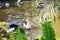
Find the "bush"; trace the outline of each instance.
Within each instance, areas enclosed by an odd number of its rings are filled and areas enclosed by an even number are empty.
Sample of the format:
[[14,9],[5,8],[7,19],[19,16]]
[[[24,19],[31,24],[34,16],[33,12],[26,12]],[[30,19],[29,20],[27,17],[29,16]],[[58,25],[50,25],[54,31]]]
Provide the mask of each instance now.
[[52,21],[42,21],[42,30],[43,36],[42,34],[41,40],[56,40],[55,37],[55,33],[52,25]]

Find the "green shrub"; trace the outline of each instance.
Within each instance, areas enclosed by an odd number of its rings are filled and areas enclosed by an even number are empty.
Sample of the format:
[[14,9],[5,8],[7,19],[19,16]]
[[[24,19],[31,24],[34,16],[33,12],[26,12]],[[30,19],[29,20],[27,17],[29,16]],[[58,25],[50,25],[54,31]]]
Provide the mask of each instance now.
[[41,40],[56,40],[55,37],[55,33],[52,25],[52,21],[42,21],[42,34],[43,34],[41,38]]
[[16,29],[17,34],[16,35],[16,40],[28,40],[27,36],[26,36],[24,31],[21,27],[21,29]]
[[20,29],[18,28],[15,29],[16,34],[14,35],[13,33],[9,33],[12,34],[10,36],[10,40],[28,40],[27,36],[26,36],[24,31],[21,27]]

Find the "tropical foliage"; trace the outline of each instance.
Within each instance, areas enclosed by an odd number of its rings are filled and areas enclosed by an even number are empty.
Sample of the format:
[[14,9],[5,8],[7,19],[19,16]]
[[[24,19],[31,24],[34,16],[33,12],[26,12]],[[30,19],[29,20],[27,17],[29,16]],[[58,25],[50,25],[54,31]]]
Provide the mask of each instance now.
[[49,21],[42,21],[42,36],[41,40],[57,40],[55,38],[55,34],[52,24],[52,22],[48,20]]

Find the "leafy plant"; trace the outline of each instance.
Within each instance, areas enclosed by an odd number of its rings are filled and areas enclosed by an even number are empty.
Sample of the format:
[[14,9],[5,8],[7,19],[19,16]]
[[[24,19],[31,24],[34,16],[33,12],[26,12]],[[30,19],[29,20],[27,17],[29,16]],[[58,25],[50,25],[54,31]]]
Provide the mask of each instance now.
[[10,33],[10,39],[8,40],[14,40],[14,33]]
[[16,29],[17,34],[16,35],[16,40],[28,40],[27,36],[26,36],[24,31],[21,27],[21,29]]
[[11,34],[10,32],[10,36],[9,40],[28,40],[27,35],[26,37],[25,32],[22,28],[18,29],[20,28],[16,28],[15,31],[15,33],[16,31],[15,36],[13,32]]
[[41,40],[56,40],[55,37],[55,33],[53,28],[52,23],[51,21],[42,21],[42,32],[43,34]]

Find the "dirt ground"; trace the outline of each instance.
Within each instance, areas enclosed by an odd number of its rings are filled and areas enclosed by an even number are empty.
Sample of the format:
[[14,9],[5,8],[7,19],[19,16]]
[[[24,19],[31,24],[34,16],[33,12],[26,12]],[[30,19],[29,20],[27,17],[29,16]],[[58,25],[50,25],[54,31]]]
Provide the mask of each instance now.
[[60,14],[58,14],[56,21],[54,24],[54,28],[55,30],[56,36],[59,36],[60,38]]

